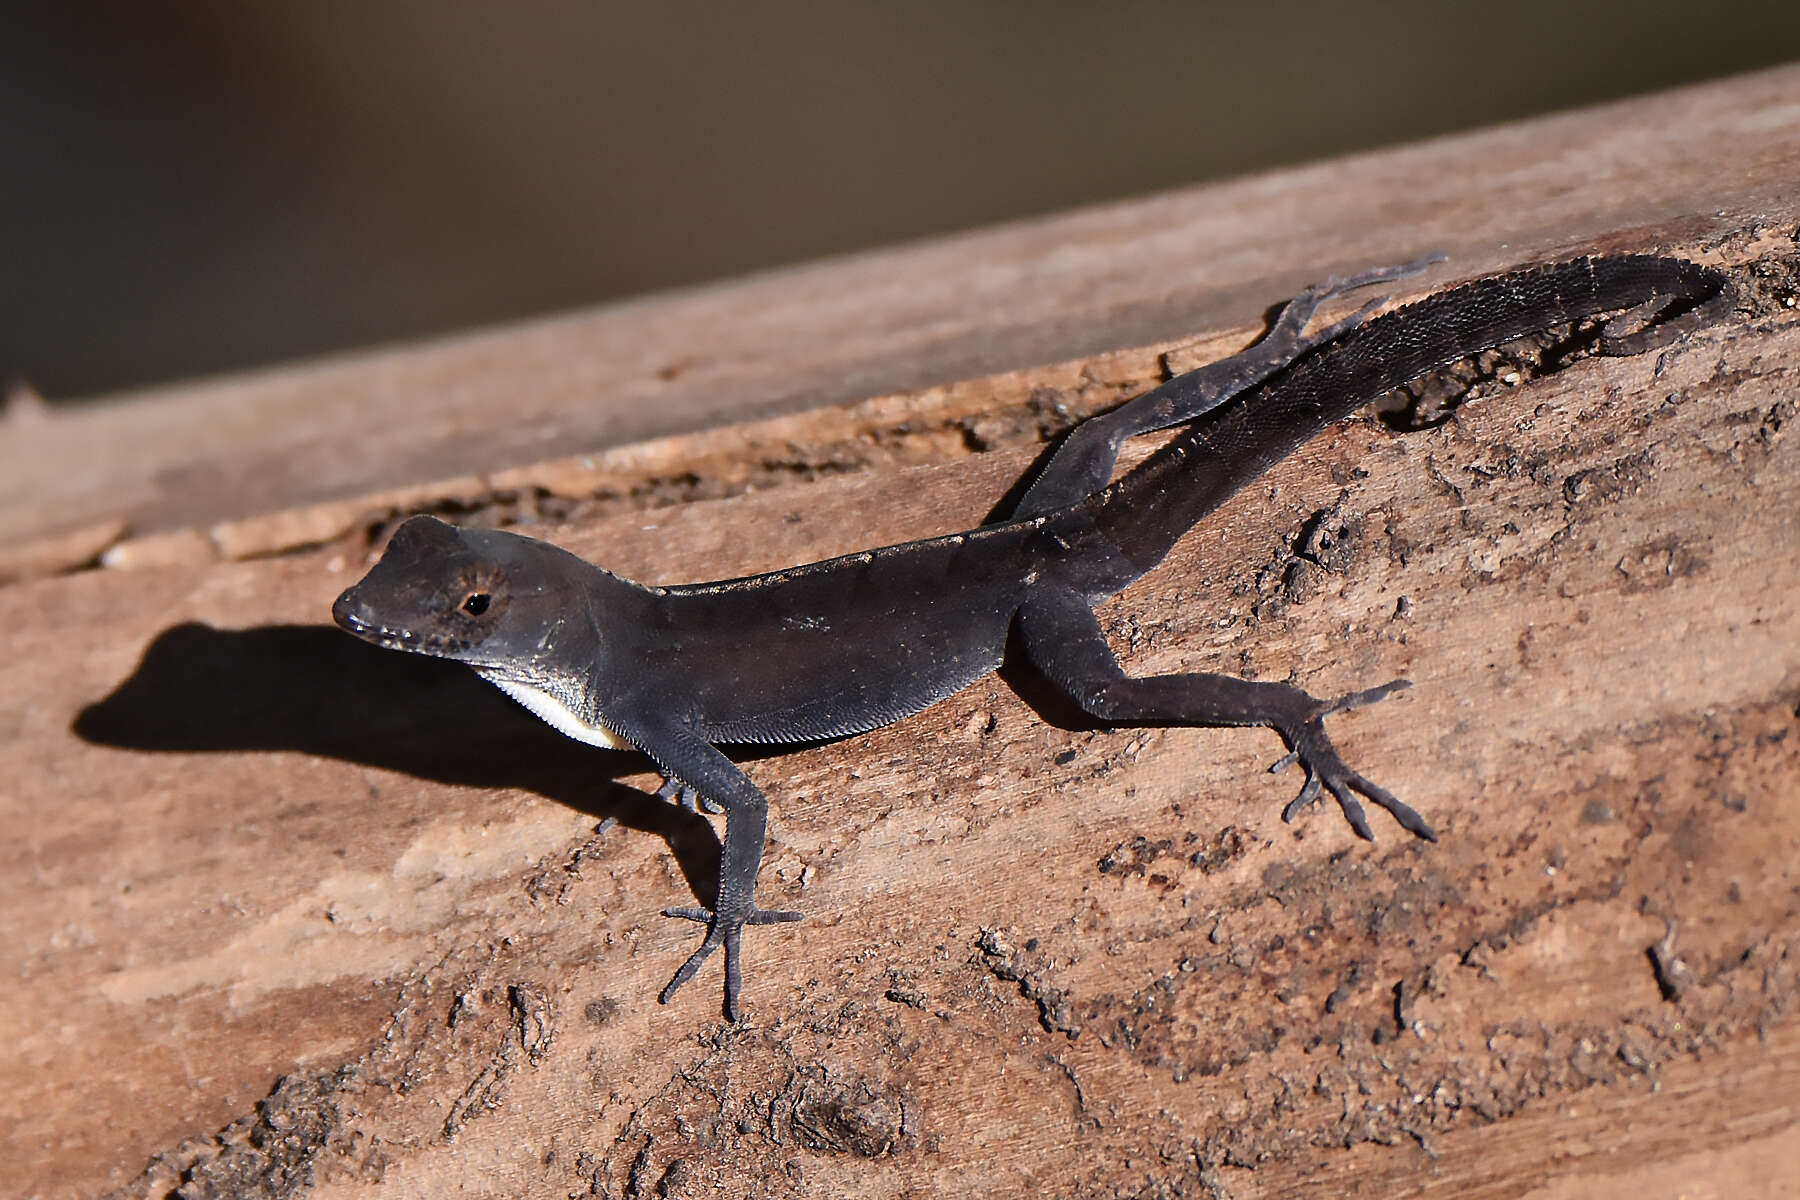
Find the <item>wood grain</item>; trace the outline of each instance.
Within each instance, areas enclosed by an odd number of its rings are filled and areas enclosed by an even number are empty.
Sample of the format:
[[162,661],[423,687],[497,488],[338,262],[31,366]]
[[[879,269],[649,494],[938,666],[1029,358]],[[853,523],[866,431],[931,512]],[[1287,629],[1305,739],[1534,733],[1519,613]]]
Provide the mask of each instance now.
[[[29,1196],[396,1195],[1779,1196],[1800,1173],[1800,538],[1795,396],[1800,71],[1792,70],[452,342],[119,401],[7,444],[5,529],[20,551],[0,664],[0,951],[15,987],[0,1021],[0,1192]],[[663,1008],[654,999],[694,935],[657,911],[689,901],[714,845],[708,825],[652,798],[641,762],[561,740],[462,670],[366,648],[321,624],[389,519],[417,507],[517,522],[648,581],[730,575],[976,522],[1057,426],[1154,379],[1164,339],[1208,331],[1190,354],[1226,352],[1294,282],[1434,244],[1458,256],[1416,287],[1579,248],[1666,248],[1727,267],[1744,293],[1735,317],[1657,355],[1497,371],[1449,424],[1401,436],[1366,420],[1327,433],[1196,533],[1101,617],[1134,672],[1214,666],[1333,692],[1407,675],[1411,692],[1333,724],[1347,756],[1429,816],[1443,841],[1358,843],[1332,812],[1279,821],[1296,780],[1261,773],[1279,748],[1266,731],[1063,729],[993,679],[887,731],[747,766],[776,804],[761,897],[811,919],[749,934],[745,1025],[721,1025],[715,969]],[[1328,511],[1346,533],[1328,568],[1295,556],[1303,526]],[[57,480],[29,462],[80,448],[96,474]],[[77,532],[125,521],[106,568]],[[650,414],[651,379],[680,354],[718,354],[672,375]],[[83,557],[58,563],[41,548],[62,535]]]

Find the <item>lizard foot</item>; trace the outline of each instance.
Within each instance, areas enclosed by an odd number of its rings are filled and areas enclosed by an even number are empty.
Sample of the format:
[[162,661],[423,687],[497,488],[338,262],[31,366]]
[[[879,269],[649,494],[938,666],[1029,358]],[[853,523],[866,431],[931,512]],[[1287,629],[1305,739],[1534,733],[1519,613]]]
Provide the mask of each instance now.
[[802,920],[803,914],[793,910],[768,910],[752,907],[742,912],[719,914],[708,908],[695,906],[665,908],[664,915],[708,924],[707,936],[700,946],[679,969],[659,996],[659,1003],[669,1003],[679,988],[694,977],[704,962],[722,946],[725,952],[725,1016],[734,1023],[739,1019],[738,998],[741,990],[740,943],[742,926],[782,923]]
[[703,808],[705,812],[713,814],[722,814],[725,810],[724,806],[716,801],[700,795],[697,790],[674,777],[669,776],[655,794],[659,799],[674,800],[685,810],[697,814]]
[[1317,802],[1323,791],[1330,791],[1356,834],[1366,840],[1375,840],[1362,803],[1356,798],[1358,793],[1390,813],[1402,827],[1417,836],[1435,842],[1438,837],[1423,817],[1388,791],[1347,766],[1324,730],[1324,716],[1375,703],[1411,685],[1409,681],[1397,680],[1380,687],[1346,695],[1324,704],[1299,727],[1277,729],[1290,746],[1289,753],[1270,767],[1271,772],[1278,772],[1298,761],[1305,767],[1306,780],[1297,796],[1283,810],[1283,821],[1292,821],[1300,811]]

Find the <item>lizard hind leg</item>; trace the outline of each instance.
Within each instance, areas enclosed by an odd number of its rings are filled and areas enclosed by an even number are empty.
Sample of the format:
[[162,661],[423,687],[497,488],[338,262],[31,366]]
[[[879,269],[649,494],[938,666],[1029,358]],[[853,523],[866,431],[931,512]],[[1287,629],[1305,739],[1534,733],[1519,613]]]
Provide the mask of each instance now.
[[1298,761],[1307,772],[1304,785],[1282,815],[1288,821],[1329,791],[1357,835],[1373,841],[1373,833],[1358,794],[1386,810],[1405,830],[1435,842],[1435,831],[1415,810],[1347,765],[1324,730],[1324,716],[1374,703],[1410,685],[1404,679],[1332,700],[1321,700],[1290,684],[1244,680],[1220,674],[1192,673],[1129,677],[1120,666],[1087,603],[1073,591],[1034,595],[1019,612],[1016,627],[1023,652],[1035,668],[1091,715],[1107,722],[1212,726],[1270,726],[1282,737],[1290,752],[1271,769],[1279,770]]
[[1320,799],[1322,789],[1330,792],[1358,836],[1373,841],[1373,834],[1356,793],[1360,793],[1391,814],[1404,829],[1434,843],[1438,836],[1422,816],[1391,793],[1347,766],[1324,732],[1322,718],[1326,715],[1374,703],[1410,686],[1410,680],[1396,680],[1379,687],[1345,695],[1331,701],[1317,702],[1320,712],[1294,730],[1276,727],[1290,747],[1289,752],[1270,767],[1271,774],[1280,772],[1297,761],[1305,765],[1306,778],[1298,795],[1283,809],[1283,820],[1291,822],[1300,812]]
[[1133,437],[1192,422],[1254,386],[1317,347],[1357,327],[1388,302],[1386,295],[1374,298],[1347,317],[1309,333],[1306,329],[1322,304],[1345,293],[1414,276],[1447,257],[1440,251],[1409,262],[1332,278],[1304,289],[1283,305],[1273,324],[1260,340],[1243,351],[1178,376],[1154,389],[1077,425],[1061,443],[1009,515],[1013,520],[1038,515],[1077,503],[1109,484],[1123,443]]

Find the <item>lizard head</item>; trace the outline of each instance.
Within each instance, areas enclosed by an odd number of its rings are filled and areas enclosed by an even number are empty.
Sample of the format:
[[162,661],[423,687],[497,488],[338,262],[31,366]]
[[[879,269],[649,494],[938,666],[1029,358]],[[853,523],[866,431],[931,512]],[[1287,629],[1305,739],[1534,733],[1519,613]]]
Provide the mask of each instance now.
[[382,555],[365,577],[340,595],[331,609],[337,625],[356,636],[382,646],[489,667],[531,661],[543,651],[546,638],[557,627],[555,573],[564,552],[546,543],[503,531],[460,529],[428,516],[415,516],[400,525]]

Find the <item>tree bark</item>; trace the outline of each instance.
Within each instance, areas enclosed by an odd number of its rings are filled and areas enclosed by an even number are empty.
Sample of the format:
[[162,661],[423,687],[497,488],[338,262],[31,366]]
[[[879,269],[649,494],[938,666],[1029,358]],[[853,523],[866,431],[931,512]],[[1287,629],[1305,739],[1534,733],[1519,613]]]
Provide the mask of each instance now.
[[[28,1196],[565,1195],[1770,1196],[1800,1174],[1800,717],[1800,458],[1795,457],[1800,71],[1793,69],[480,336],[44,416],[9,440],[0,510],[8,621],[0,667],[0,948],[15,988],[0,1022],[0,1191]],[[975,524],[1058,429],[1159,379],[1162,354],[1207,359],[1245,344],[1267,304],[1331,271],[1403,259],[1437,243],[1455,256],[1400,299],[1485,270],[1589,250],[1662,249],[1726,267],[1742,291],[1736,315],[1659,353],[1624,359],[1502,354],[1439,381],[1470,399],[1446,424],[1405,435],[1362,419],[1320,437],[1187,538],[1164,565],[1100,612],[1129,670],[1226,669],[1333,694],[1407,676],[1411,691],[1331,724],[1348,759],[1435,822],[1435,846],[1383,824],[1365,845],[1330,811],[1279,820],[1298,779],[1261,773],[1281,748],[1267,731],[1063,728],[993,678],[882,732],[747,764],[775,807],[759,898],[809,920],[746,931],[746,1022],[722,1024],[716,964],[664,1008],[654,997],[694,944],[694,927],[657,915],[703,888],[716,845],[709,824],[658,799],[644,762],[563,740],[458,667],[370,649],[323,625],[395,516],[421,510],[520,526],[650,583],[733,575]],[[1336,531],[1332,553],[1301,552],[1321,523]]]

